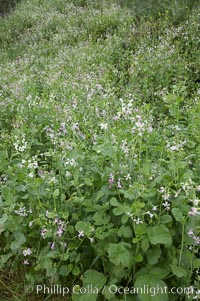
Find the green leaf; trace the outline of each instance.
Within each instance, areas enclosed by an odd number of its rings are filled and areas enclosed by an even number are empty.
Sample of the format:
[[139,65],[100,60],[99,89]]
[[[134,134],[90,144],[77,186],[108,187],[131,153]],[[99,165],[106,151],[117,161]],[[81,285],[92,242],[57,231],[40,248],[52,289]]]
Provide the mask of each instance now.
[[124,213],[123,207],[121,206],[113,209],[113,214],[116,216],[118,216]]
[[5,255],[1,255],[0,260],[0,268],[4,268],[3,267],[7,261],[11,258],[13,254],[11,253],[9,253]]
[[138,236],[140,236],[146,233],[146,229],[145,224],[141,223],[143,224],[136,224],[135,227],[135,234]]
[[85,287],[89,285],[93,285],[92,286],[97,288],[100,291],[105,283],[106,283],[107,279],[103,274],[95,270],[89,269],[84,273],[83,280],[83,284]]
[[118,207],[120,204],[117,200],[117,199],[113,197],[112,199],[111,197],[110,204],[112,206]]
[[89,178],[85,178],[84,180],[85,180],[86,185],[91,186],[93,185],[93,179]]
[[113,293],[109,291],[111,290],[109,289],[111,284],[109,286],[109,284],[106,286],[105,287],[103,290],[103,294],[105,298],[105,300],[111,300],[113,297]]
[[144,252],[145,252],[148,250],[150,243],[149,245],[149,241],[148,237],[144,237],[141,242],[141,247]]
[[170,215],[166,214],[166,215],[161,216],[160,222],[162,223],[160,224],[167,224],[172,222],[172,217]]
[[175,219],[176,219],[176,221],[182,222],[183,218],[183,216],[181,210],[177,208],[173,208],[172,211],[173,214]]
[[137,262],[142,262],[143,261],[143,257],[142,254],[137,254],[139,255],[134,256],[134,260]]
[[6,229],[6,227],[2,224],[0,224],[0,236],[2,232],[3,233]]
[[100,212],[98,211],[94,214],[93,218],[95,222],[95,225],[103,225],[108,224],[110,220],[110,216],[104,212]]
[[133,257],[131,252],[127,249],[126,244],[122,242],[121,242],[117,244],[111,244],[108,250],[108,252],[109,258],[112,263],[116,265],[120,265],[120,264],[124,267],[131,267],[133,261]]
[[59,190],[60,189],[56,189],[53,194],[53,197],[56,198],[58,197],[60,193]]
[[96,301],[98,295],[105,284],[107,280],[107,278],[101,273],[97,271],[90,269],[85,272],[83,278],[83,286],[85,289],[86,290],[80,291],[80,287],[77,285],[77,290],[76,294],[75,291],[72,296],[72,300],[77,301],[85,301],[87,300],[92,301]]
[[138,201],[134,201],[132,204],[131,209],[132,207],[132,212],[134,212],[137,216],[138,214],[141,210],[141,209],[145,207],[145,204],[142,202]]
[[193,267],[197,269],[199,269],[200,267],[200,259],[195,259],[193,263]]
[[2,217],[0,219],[0,225],[3,225],[8,219],[7,214],[4,213]]
[[149,269],[149,274],[157,278],[162,279],[166,277],[169,273],[170,272],[166,269],[165,269],[158,267],[151,267],[150,271]]
[[172,243],[172,238],[167,227],[163,225],[159,225],[155,226],[147,228],[147,234],[151,244],[165,244],[167,247],[171,245]]
[[[167,286],[165,282],[162,280],[158,278],[151,275],[141,275],[143,276],[139,276],[136,280],[134,286],[138,291],[139,300],[142,301],[169,301],[168,296],[166,293],[162,293],[165,292],[167,290]],[[146,290],[143,289],[148,287],[149,289],[145,291]],[[159,286],[159,290],[157,289]]]
[[88,236],[90,235],[92,231],[91,224],[89,222],[79,221],[75,226],[75,228],[78,232],[83,231],[85,232],[83,233],[87,236]]
[[158,261],[161,255],[161,251],[159,246],[153,246],[152,248],[147,251],[147,258],[148,264],[153,265],[157,263],[158,263]]
[[169,266],[171,267],[173,274],[179,278],[184,277],[188,276],[187,275],[186,269],[185,271],[183,268],[182,268],[178,266],[173,265]]
[[72,300],[75,301],[96,301],[97,299],[97,295],[98,297],[97,293],[88,293],[90,292],[86,293],[88,292],[82,293],[80,293],[76,292],[78,293],[73,293],[72,296]]
[[71,272],[68,268],[67,265],[62,265],[59,269],[59,275],[64,276],[70,275],[68,274]]
[[126,224],[128,220],[128,216],[127,215],[123,215],[121,218],[121,222],[122,224]]
[[52,263],[53,263],[51,259],[51,258],[43,256],[41,256],[38,266],[38,267],[46,270],[51,267],[52,267]]
[[26,238],[22,232],[15,232],[14,235],[15,239],[10,245],[11,250],[15,250],[20,249],[22,245],[26,242]]
[[132,230],[131,230],[130,226],[128,226],[122,225],[118,231],[117,235],[121,237],[129,238],[133,236]]

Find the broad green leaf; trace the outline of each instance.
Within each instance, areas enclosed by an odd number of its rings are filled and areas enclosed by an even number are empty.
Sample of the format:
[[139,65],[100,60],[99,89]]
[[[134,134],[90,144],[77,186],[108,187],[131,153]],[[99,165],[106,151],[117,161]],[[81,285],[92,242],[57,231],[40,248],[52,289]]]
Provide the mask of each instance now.
[[112,206],[118,207],[120,204],[117,200],[117,199],[113,197],[112,199],[111,197],[110,204]]
[[167,227],[161,224],[162,225],[159,225],[147,228],[147,234],[151,244],[165,244],[166,246],[170,246],[172,243],[172,238],[169,231]]
[[8,219],[7,214],[4,213],[2,217],[0,219],[0,225],[3,225]]
[[172,222],[172,217],[168,214],[161,216],[160,222],[162,223],[160,224],[167,224]]
[[193,263],[194,268],[199,269],[200,267],[200,259],[198,258],[199,259],[195,259]]
[[142,262],[143,261],[143,257],[142,254],[139,254],[135,256],[134,257],[135,262]]
[[93,218],[95,222],[95,225],[103,225],[108,224],[110,220],[110,216],[104,212],[98,211],[94,214]]
[[113,214],[116,216],[118,216],[124,213],[124,209],[123,206],[119,206],[119,207],[113,209]]
[[72,294],[72,300],[75,301],[96,301],[98,296],[98,295],[94,290],[94,293],[87,292],[87,291],[84,293],[79,293],[77,290],[77,292]]
[[114,283],[118,282],[123,278],[125,277],[127,273],[125,268],[121,265],[113,265],[110,270],[110,275],[113,275],[114,279],[112,278],[110,279],[110,283]]
[[150,271],[149,269],[149,274],[155,277],[160,279],[164,279],[169,273],[170,272],[166,269],[159,267],[151,267]]
[[108,250],[108,252],[109,258],[112,263],[116,265],[120,265],[120,264],[124,267],[131,267],[133,261],[133,257],[132,252],[131,252],[127,249],[126,244],[121,242],[122,243],[115,244],[111,244]]
[[159,246],[153,246],[152,248],[147,251],[147,258],[148,264],[153,265],[157,263],[161,255],[161,251]]
[[135,227],[135,234],[138,236],[140,236],[146,233],[146,227],[144,223],[140,224],[136,224]]
[[144,252],[145,252],[148,250],[150,243],[149,245],[149,241],[148,237],[144,237],[141,242],[141,247]]
[[85,272],[83,278],[83,285],[84,286],[80,287],[77,285],[72,296],[72,300],[77,301],[88,301],[86,300],[92,301],[96,301],[98,296],[98,295],[105,284],[107,280],[107,278],[101,273],[91,269]]
[[181,222],[183,220],[183,216],[181,210],[177,208],[173,208],[172,211],[173,215],[176,220],[177,221]]
[[51,268],[53,263],[51,259],[51,258],[43,256],[40,258],[40,260],[38,266],[39,269],[45,269],[47,270],[50,266]]
[[5,255],[1,255],[0,260],[0,268],[4,268],[3,267],[7,261],[11,258],[13,254],[11,253]]
[[71,272],[68,268],[67,265],[62,265],[59,269],[59,275],[64,276],[70,275],[68,274]]
[[59,190],[60,189],[56,189],[53,194],[53,197],[56,198],[58,197],[60,193]]
[[178,266],[173,265],[169,266],[171,267],[173,274],[179,278],[184,277],[188,276],[187,275],[186,269],[185,271],[183,268],[182,268]]
[[122,225],[118,231],[118,236],[122,237],[122,236],[126,238],[129,238],[133,236],[132,230],[131,230],[130,226],[128,226]]
[[93,185],[93,179],[89,178],[85,178],[84,180],[85,180],[86,185],[91,186]]
[[[140,301],[168,301],[169,299],[167,293],[167,287],[166,283],[162,280],[158,278],[151,275],[142,275],[137,278],[134,285],[135,288],[138,289],[138,294]],[[159,287],[159,291],[158,289]]]
[[15,232],[14,235],[15,239],[10,245],[11,250],[15,250],[20,249],[22,245],[26,242],[26,238],[22,232]]
[[92,231],[91,224],[88,222],[80,221],[75,225],[75,229],[79,232],[83,231],[85,235],[89,236],[90,235]]
[[137,214],[136,215],[141,211],[141,209],[145,207],[145,204],[143,202],[137,201],[135,201],[133,202],[131,207],[133,212]]
[[106,283],[107,279],[103,274],[95,270],[89,269],[84,273],[83,280],[83,285],[85,286],[92,285],[92,286],[97,288],[100,291],[105,283]]

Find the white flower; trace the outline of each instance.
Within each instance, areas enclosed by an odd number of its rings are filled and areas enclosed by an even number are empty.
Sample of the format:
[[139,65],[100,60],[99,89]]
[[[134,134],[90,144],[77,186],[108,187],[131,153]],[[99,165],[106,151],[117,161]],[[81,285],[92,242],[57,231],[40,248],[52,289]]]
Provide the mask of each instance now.
[[153,218],[154,214],[153,214],[149,211],[147,211],[146,214],[147,214],[151,217],[149,218]]
[[168,212],[170,210],[170,206],[171,206],[169,202],[165,201],[167,202],[162,203],[162,204]]
[[28,215],[27,212],[26,208],[24,207],[20,207],[19,210],[16,210],[14,211],[17,215],[24,216],[24,217]]
[[24,249],[22,253],[23,253],[24,256],[27,256],[32,254],[32,252],[30,248],[26,248],[28,249]]
[[68,165],[75,167],[78,165],[75,159],[67,159],[65,163],[65,166]]
[[85,235],[84,231],[79,231],[78,234],[79,239],[80,238],[85,236]]
[[193,204],[194,206],[198,206],[200,201],[200,200],[196,199],[190,201],[194,203]]
[[165,192],[165,188],[164,187],[160,187],[159,191],[160,193],[164,193]]
[[139,218],[135,219],[134,218],[134,222],[137,224],[142,224],[144,222]]
[[24,260],[23,263],[23,264],[28,265],[30,264],[28,260]]
[[68,171],[66,171],[65,175],[67,176],[65,177],[70,177],[71,175],[72,174]]
[[199,184],[196,188],[197,191],[200,192],[200,186]]
[[103,123],[99,124],[99,125],[102,130],[107,130],[108,128],[108,127],[107,123]]
[[125,176],[126,181],[131,180],[131,177],[129,172],[126,177]]

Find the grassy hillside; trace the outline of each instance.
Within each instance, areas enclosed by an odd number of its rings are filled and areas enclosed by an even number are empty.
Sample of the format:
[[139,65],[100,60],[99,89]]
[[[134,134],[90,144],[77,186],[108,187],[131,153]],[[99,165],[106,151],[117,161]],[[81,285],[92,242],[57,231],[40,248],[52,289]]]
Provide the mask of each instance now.
[[[200,235],[199,201],[200,193],[200,79],[199,26],[200,8],[199,1],[179,0],[164,1],[112,0],[21,0],[16,3],[14,10],[0,18],[0,273],[0,300],[62,300],[85,301],[117,300],[138,301],[176,301],[198,299],[200,259],[199,255]],[[152,289],[148,292],[140,289],[145,286]]]

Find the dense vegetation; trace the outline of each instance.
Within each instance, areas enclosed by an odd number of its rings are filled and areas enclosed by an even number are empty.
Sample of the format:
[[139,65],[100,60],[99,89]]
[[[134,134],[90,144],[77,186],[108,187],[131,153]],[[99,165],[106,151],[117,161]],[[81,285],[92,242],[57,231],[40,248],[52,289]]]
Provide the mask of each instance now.
[[[199,298],[200,266],[199,248],[200,244],[200,81],[199,30],[200,8],[199,1],[183,0],[139,0],[22,0],[16,3],[15,9],[0,19],[0,211],[0,300],[60,300],[87,301],[116,300],[145,301],[176,301]],[[47,290],[37,294],[37,284],[49,287],[54,285],[70,288],[65,297]],[[134,289],[146,286],[152,289],[148,294],[138,289],[138,294],[133,294]],[[91,285],[96,291],[83,291]]]

